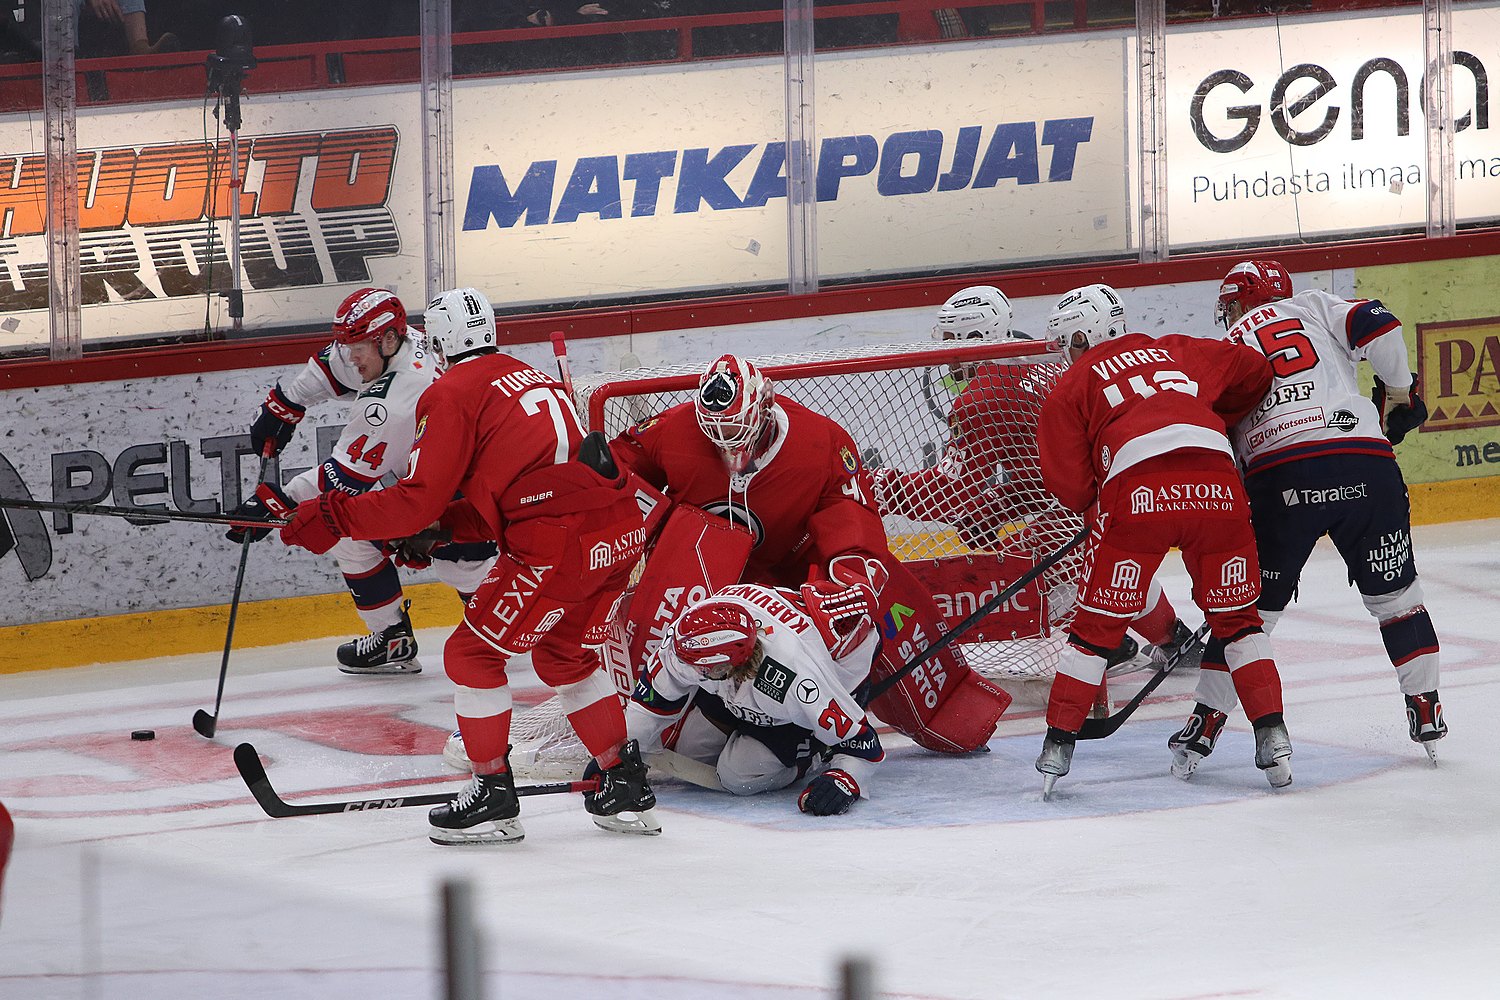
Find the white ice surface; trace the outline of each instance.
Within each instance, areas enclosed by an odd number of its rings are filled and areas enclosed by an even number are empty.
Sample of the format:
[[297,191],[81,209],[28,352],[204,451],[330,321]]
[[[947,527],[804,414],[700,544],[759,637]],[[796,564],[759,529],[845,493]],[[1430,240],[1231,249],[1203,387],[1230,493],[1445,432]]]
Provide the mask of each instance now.
[[[443,849],[426,841],[423,809],[269,820],[250,799],[230,760],[234,743],[254,742],[283,797],[311,801],[389,794],[395,782],[404,794],[457,787],[439,756],[452,720],[439,631],[419,633],[428,670],[416,678],[351,678],[334,671],[327,641],[235,652],[216,741],[202,740],[189,726],[194,710],[212,707],[217,654],[0,677],[0,797],[17,817],[17,842],[0,919],[0,998],[74,998],[392,998],[440,996],[437,887],[446,876],[467,876],[477,892],[491,997],[784,1000],[827,995],[841,955],[871,955],[886,995],[923,998],[1474,997],[1500,995],[1500,641],[1500,605],[1493,591],[1500,559],[1500,521],[1417,529],[1417,561],[1443,648],[1443,701],[1452,736],[1440,743],[1437,769],[1406,736],[1401,698],[1378,636],[1331,549],[1321,545],[1275,638],[1294,744],[1294,785],[1277,793],[1252,765],[1248,724],[1240,716],[1190,784],[1169,777],[1166,738],[1191,703],[1192,676],[1173,677],[1114,738],[1081,746],[1053,801],[1042,804],[1032,763],[1044,724],[1033,708],[1008,712],[986,757],[945,760],[894,738],[873,797],[842,818],[801,817],[791,791],[746,801],[673,784],[659,785],[663,837],[625,837],[596,830],[571,795],[525,799],[526,842],[509,848]],[[1184,574],[1172,563],[1168,590],[1191,622]],[[534,677],[518,670],[517,691],[539,698]],[[137,728],[155,728],[155,742],[131,742]]]

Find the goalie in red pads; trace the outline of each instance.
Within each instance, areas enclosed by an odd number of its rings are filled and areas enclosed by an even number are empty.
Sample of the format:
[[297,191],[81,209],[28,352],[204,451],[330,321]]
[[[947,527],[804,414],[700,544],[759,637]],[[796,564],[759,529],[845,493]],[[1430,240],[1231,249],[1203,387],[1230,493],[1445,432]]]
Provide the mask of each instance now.
[[[684,531],[685,542],[658,541],[632,599],[628,632],[633,663],[643,662],[651,638],[680,611],[682,600],[697,585],[702,596],[734,580],[794,588],[809,580],[830,579],[843,584],[868,583],[881,592],[881,629],[884,641],[870,676],[876,680],[889,675],[938,638],[947,625],[930,595],[889,551],[882,521],[874,508],[869,477],[852,437],[834,421],[774,392],[771,383],[750,362],[727,354],[713,362],[701,378],[696,398],[633,426],[611,443],[616,459],[663,492],[677,505],[669,531],[693,508],[744,526],[750,547],[743,569],[712,558],[717,546],[697,543],[703,533],[695,523]],[[1011,697],[971,670],[951,646],[869,707],[883,720],[930,750],[968,752],[986,744]]]
[[1049,339],[1072,360],[1043,407],[1039,424],[1039,447],[1045,484],[1069,508],[1083,513],[1097,504],[1095,535],[1100,537],[1080,587],[1079,608],[1051,690],[1047,712],[1048,732],[1035,767],[1044,775],[1045,793],[1069,770],[1075,740],[1104,675],[1105,659],[1145,600],[1147,585],[1169,548],[1179,547],[1213,636],[1223,643],[1234,686],[1255,729],[1255,762],[1275,788],[1289,783],[1292,747],[1282,717],[1281,683],[1256,604],[1261,578],[1246,497],[1224,429],[1258,405],[1271,381],[1271,367],[1258,352],[1233,343],[1172,335],[1159,338],[1126,333],[1123,308],[1114,289],[1093,284],[1065,294],[1049,318]]
[[505,669],[512,656],[529,651],[538,677],[557,691],[570,723],[593,758],[584,777],[599,777],[599,790],[585,795],[585,807],[600,827],[619,832],[657,834],[653,794],[636,747],[627,740],[621,702],[589,646],[602,644],[613,609],[644,546],[646,532],[634,477],[616,468],[601,437],[585,437],[571,401],[557,379],[497,351],[493,309],[477,289],[448,291],[427,307],[427,333],[450,367],[421,395],[408,474],[396,486],[355,496],[331,491],[299,505],[282,534],[284,541],[322,553],[342,537],[381,539],[414,535],[436,523],[457,541],[498,540],[501,553],[444,648],[445,669],[456,685],[455,710],[475,776],[458,797],[430,812],[430,839],[439,844],[506,843],[520,840],[519,802],[507,759],[512,708]]
[[844,813],[867,791],[875,766],[885,757],[878,736],[853,693],[864,681],[879,642],[873,619],[877,596],[865,583],[848,586],[823,581],[803,585],[799,591],[739,583],[692,605],[680,616],[643,669],[626,710],[630,735],[649,753],[660,744],[694,760],[714,766],[724,790],[741,796],[787,787],[818,768],[797,799],[801,811],[818,816]]

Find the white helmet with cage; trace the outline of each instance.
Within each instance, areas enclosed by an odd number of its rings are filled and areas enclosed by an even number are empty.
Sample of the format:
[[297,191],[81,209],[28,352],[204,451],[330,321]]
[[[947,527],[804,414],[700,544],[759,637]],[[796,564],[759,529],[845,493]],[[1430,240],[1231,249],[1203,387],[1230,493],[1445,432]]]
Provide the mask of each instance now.
[[1118,293],[1109,286],[1097,283],[1072,289],[1061,297],[1049,315],[1047,340],[1049,348],[1062,353],[1072,346],[1075,334],[1082,334],[1090,348],[1127,332],[1125,311]]
[[997,287],[983,285],[964,288],[949,298],[939,310],[933,332],[933,338],[940,341],[959,340],[1001,341],[1012,337],[1013,309],[1007,297]]
[[451,365],[481,351],[497,349],[497,341],[495,315],[488,298],[472,286],[450,290],[441,294],[428,305],[425,315],[425,329],[433,349],[442,356],[445,364]]
[[775,395],[771,382],[750,362],[731,354],[725,354],[713,362],[701,377],[694,403],[698,425],[709,439],[721,452],[730,472],[743,473],[761,452],[772,425],[771,408]]

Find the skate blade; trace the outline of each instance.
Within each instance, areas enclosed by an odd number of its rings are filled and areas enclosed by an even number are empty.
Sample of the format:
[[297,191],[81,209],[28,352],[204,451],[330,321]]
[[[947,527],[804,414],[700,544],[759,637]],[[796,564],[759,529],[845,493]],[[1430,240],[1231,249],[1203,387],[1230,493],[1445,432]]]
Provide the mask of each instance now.
[[1438,759],[1435,752],[1435,748],[1434,743],[1437,741],[1428,741],[1421,744],[1429,759],[1432,766],[1436,767],[1438,764]]
[[417,674],[421,673],[422,667],[419,661],[412,660],[367,667],[357,667],[340,663],[337,669],[346,674],[353,675],[386,676]]
[[1050,801],[1054,788],[1059,776],[1054,774],[1043,774],[1043,782],[1042,801]]
[[594,822],[600,828],[610,832],[647,836],[659,835],[662,831],[662,826],[656,817],[654,809],[648,809],[638,812],[627,811],[611,816],[590,815]]
[[442,846],[486,846],[515,844],[524,840],[525,832],[518,820],[511,820],[478,824],[472,828],[464,830],[453,830],[433,826],[429,826],[429,840],[433,843]]

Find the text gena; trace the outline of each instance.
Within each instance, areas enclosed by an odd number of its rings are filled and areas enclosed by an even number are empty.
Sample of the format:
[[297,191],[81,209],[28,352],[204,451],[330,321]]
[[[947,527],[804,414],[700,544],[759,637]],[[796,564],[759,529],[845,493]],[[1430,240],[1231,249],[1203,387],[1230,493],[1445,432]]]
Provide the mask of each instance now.
[[[517,181],[497,164],[477,164],[472,173],[463,226],[465,231],[572,222],[586,216],[608,219],[651,217],[659,212],[676,214],[764,207],[773,199],[789,197],[786,142],[773,142],[582,157],[570,163],[554,159],[532,161]],[[935,129],[895,132],[881,139],[869,134],[828,137],[820,141],[813,185],[818,202],[837,201],[845,181],[872,177],[876,194],[886,197],[997,187],[1002,181],[1023,185],[1072,181],[1080,147],[1091,140],[1094,118],[1084,117],[960,127],[954,135]]]

